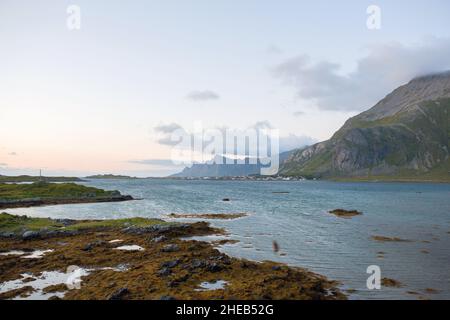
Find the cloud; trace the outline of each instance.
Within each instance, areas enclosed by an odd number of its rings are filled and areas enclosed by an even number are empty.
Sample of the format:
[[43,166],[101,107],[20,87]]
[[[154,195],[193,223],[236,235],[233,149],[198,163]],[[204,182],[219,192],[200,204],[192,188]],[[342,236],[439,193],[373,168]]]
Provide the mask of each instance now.
[[265,120],[264,121],[260,121],[256,122],[253,126],[250,127],[256,130],[273,129],[273,127],[270,123],[269,121]]
[[[172,134],[175,130],[179,130],[187,136],[194,137],[191,132],[189,133],[179,125],[175,123],[157,126],[153,130],[159,134],[157,142],[163,145],[174,146],[178,145],[177,148],[185,148],[190,149],[190,144],[181,146],[177,144],[181,142],[172,140]],[[284,136],[279,136],[279,148],[280,152],[288,151],[316,143],[318,141],[308,136],[291,134]],[[128,162],[136,164],[162,166],[168,167],[176,165],[171,160],[167,159],[145,159],[143,160],[131,160]],[[267,120],[258,121],[248,128],[258,130],[277,129]],[[246,134],[245,130],[234,130],[227,127],[220,128],[216,128],[225,135],[225,130],[230,130],[231,133],[236,134]],[[195,135],[195,138],[203,142],[203,146],[205,147],[211,142],[204,141],[202,135]],[[255,154],[257,149],[260,146],[256,146],[250,149],[249,151]]]
[[280,153],[281,152],[283,152],[288,151],[306,146],[311,145],[317,142],[317,140],[307,136],[299,136],[292,134],[287,135],[289,136],[281,136],[279,142]]
[[171,124],[165,124],[157,126],[153,129],[156,134],[156,140],[159,144],[164,145],[172,146],[176,145],[181,141],[173,140],[172,137],[172,133],[176,131],[177,130],[185,130],[179,124],[173,123],[169,123]]
[[369,51],[365,57],[358,60],[355,70],[346,74],[341,74],[341,65],[327,61],[314,62],[308,55],[300,55],[289,59],[274,67],[272,71],[273,76],[281,80],[283,84],[294,87],[299,98],[314,101],[320,109],[327,110],[359,111],[368,109],[394,89],[418,76],[443,71],[450,69],[450,39],[428,38],[420,43],[413,45],[405,45],[398,43],[392,43],[368,47]]
[[172,160],[168,159],[145,159],[141,160],[133,160],[127,161],[130,163],[144,165],[148,165],[162,167],[178,167],[178,165],[174,164]]
[[170,124],[156,126],[154,129],[156,132],[165,133],[171,133],[176,130],[182,128],[179,124],[174,123],[170,123]]
[[[317,142],[316,140],[308,136],[299,136],[292,133],[286,136],[279,136],[279,152],[289,151],[294,149],[303,147],[309,145],[311,145]],[[259,121],[254,124],[251,128],[256,130],[273,129],[277,129],[267,120]]]
[[217,100],[221,97],[216,92],[209,90],[205,90],[201,91],[194,91],[190,92],[187,96],[187,98],[193,101],[199,102],[200,101]]
[[272,44],[268,46],[266,50],[267,52],[267,53],[276,55],[281,54],[283,53],[282,49],[275,45]]
[[14,156],[16,156],[19,155],[15,152],[11,152],[7,155]]
[[0,163],[0,167],[6,167],[9,165],[5,163]]
[[297,117],[301,116],[305,114],[305,112],[301,111],[295,111],[297,112],[293,112],[293,115]]

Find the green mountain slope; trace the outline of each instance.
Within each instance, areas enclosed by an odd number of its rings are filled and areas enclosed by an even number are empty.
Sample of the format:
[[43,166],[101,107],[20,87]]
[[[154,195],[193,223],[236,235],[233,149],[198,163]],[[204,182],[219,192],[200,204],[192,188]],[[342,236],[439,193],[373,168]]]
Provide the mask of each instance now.
[[372,108],[350,119],[328,140],[295,152],[286,160],[280,170],[281,175],[341,179],[420,180],[449,181],[449,141],[450,123],[449,119],[450,101],[450,72],[417,78],[395,90]]

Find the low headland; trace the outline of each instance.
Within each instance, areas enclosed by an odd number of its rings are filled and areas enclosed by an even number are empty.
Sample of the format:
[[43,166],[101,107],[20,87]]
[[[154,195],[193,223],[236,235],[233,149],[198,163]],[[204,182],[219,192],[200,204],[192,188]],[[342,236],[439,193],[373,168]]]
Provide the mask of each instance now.
[[[193,236],[224,234],[224,230],[211,227],[207,222],[184,223],[168,222],[157,219],[135,218],[111,220],[81,220],[34,218],[3,213],[0,218],[0,283],[9,290],[0,290],[0,298],[5,299],[35,297],[51,299],[223,299],[281,299],[334,300],[347,298],[336,288],[337,283],[307,270],[267,261],[257,262],[229,257],[215,248],[214,244],[188,239]],[[78,288],[71,287],[59,277],[53,279],[48,275],[68,275],[74,270],[81,270]],[[39,287],[35,284],[44,277],[48,277],[46,287]]]
[[26,175],[14,176],[10,176],[0,175],[0,183],[28,183],[44,181],[45,182],[80,182],[85,181],[80,178],[76,177],[56,177],[34,176]]
[[12,184],[0,183],[0,209],[38,206],[47,205],[83,203],[108,202],[112,202],[133,200],[133,196],[123,195],[118,191],[107,191],[74,183],[52,183],[40,181],[29,184]]
[[247,216],[249,214],[245,213],[198,213],[194,214],[186,213],[172,213],[167,216],[170,218],[184,218],[205,219],[219,219],[228,220],[235,219]]

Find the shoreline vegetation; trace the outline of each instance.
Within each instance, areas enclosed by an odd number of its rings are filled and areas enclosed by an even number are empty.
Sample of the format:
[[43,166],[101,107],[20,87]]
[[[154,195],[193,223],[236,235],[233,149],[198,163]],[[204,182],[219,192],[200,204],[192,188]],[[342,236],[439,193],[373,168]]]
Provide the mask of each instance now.
[[0,183],[0,209],[38,206],[62,204],[88,203],[105,202],[113,202],[135,200],[130,195],[123,195],[118,191],[107,191],[74,183],[52,183],[40,181],[29,184],[5,184]]
[[[218,250],[212,243],[190,240],[189,237],[195,236],[224,234],[224,230],[211,227],[207,222],[184,223],[168,222],[157,219],[136,218],[111,220],[82,220],[34,218],[3,213],[0,217],[0,284],[9,284],[8,290],[0,291],[0,299],[26,298],[35,295],[51,299],[161,299],[165,300],[180,299],[285,299],[328,300],[347,299],[337,288],[338,283],[304,269],[268,261],[256,262],[230,257]],[[49,281],[45,288],[37,288],[34,281],[52,273],[66,273],[69,266],[77,266],[83,269],[80,289],[70,289],[65,283]]]

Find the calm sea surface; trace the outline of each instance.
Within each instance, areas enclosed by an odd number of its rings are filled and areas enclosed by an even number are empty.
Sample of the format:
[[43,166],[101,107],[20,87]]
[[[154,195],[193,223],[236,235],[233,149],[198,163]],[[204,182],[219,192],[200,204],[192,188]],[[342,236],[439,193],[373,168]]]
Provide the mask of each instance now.
[[[345,183],[313,181],[278,182],[248,181],[188,181],[166,180],[93,180],[83,184],[108,189],[114,189],[144,200],[115,203],[65,205],[4,210],[11,213],[43,217],[62,218],[113,218],[138,216],[167,218],[168,213],[212,213],[245,212],[250,216],[240,219],[227,221],[211,220],[214,226],[224,227],[229,233],[229,238],[239,240],[236,244],[222,246],[221,250],[234,256],[257,260],[273,260],[307,268],[342,283],[341,288],[357,290],[349,296],[354,299],[414,299],[421,297],[450,299],[450,184],[386,183]],[[384,288],[377,290],[368,290],[366,286],[366,268],[371,265],[380,266],[382,276],[398,280],[404,285],[400,288]],[[338,218],[326,212],[335,208],[356,209],[364,214],[348,219]],[[370,238],[374,235],[397,237],[410,240],[410,242],[377,242]],[[272,251],[272,243],[276,239],[281,249],[277,255]],[[438,290],[436,294],[425,293],[427,288]],[[222,198],[230,198],[231,202],[223,202]]]

